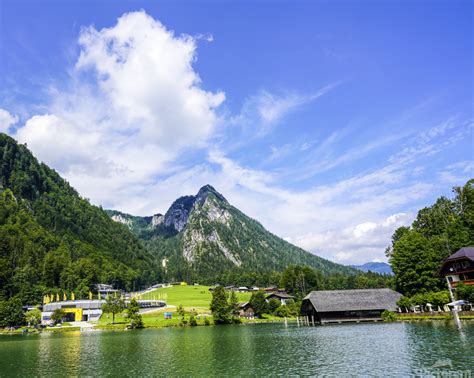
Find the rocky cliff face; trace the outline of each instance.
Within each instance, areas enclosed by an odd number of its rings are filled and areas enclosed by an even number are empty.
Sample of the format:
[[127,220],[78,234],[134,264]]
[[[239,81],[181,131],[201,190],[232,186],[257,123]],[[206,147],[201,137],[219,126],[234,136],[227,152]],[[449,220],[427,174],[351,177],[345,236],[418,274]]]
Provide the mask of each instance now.
[[227,202],[225,198],[210,185],[206,185],[200,189],[196,196],[184,196],[177,199],[171,206],[164,216],[162,223],[167,227],[172,227],[179,232],[183,231],[187,224],[190,215],[192,211],[203,206],[210,196],[222,202]]
[[164,215],[158,214],[151,217],[137,217],[109,210],[109,214],[115,220],[127,225],[142,239],[145,246],[157,254],[157,258],[169,260],[168,270],[194,272],[202,276],[237,269],[248,271],[282,270],[289,264],[306,264],[325,271],[346,272],[353,269],[329,262],[292,245],[264,229],[262,225],[247,216],[234,207],[218,192],[209,184],[200,189],[196,195],[184,196],[177,199]]

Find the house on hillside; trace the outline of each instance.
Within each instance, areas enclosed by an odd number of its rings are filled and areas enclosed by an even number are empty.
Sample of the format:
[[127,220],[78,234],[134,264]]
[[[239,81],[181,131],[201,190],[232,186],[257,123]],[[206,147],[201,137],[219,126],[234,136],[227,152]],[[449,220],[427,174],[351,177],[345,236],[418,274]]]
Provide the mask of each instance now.
[[295,297],[283,292],[272,292],[274,293],[270,293],[266,298],[267,302],[271,300],[272,299],[276,299],[280,301],[282,305],[286,305],[287,301],[290,300],[294,300]]
[[453,254],[444,260],[439,272],[443,276],[447,278],[454,289],[458,283],[461,282],[467,285],[474,285],[474,247],[463,247]]
[[401,294],[390,289],[383,289],[338,290],[328,291],[313,291],[304,298],[302,302],[301,311],[303,316],[307,316],[322,324],[327,323],[333,323],[371,321],[376,321],[381,320],[381,315],[384,310],[395,311],[398,309],[397,302],[400,298]]

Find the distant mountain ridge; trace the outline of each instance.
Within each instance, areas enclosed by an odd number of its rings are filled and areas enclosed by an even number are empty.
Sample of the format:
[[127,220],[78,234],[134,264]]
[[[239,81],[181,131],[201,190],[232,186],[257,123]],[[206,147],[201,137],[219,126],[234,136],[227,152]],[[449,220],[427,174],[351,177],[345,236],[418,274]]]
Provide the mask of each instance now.
[[383,262],[369,262],[362,265],[351,265],[351,267],[355,268],[364,272],[370,272],[368,271],[375,273],[393,275],[392,267],[388,264]]
[[139,217],[113,210],[106,210],[112,219],[128,226],[143,243],[148,250],[159,257],[170,278],[177,279],[188,279],[193,276],[201,279],[237,269],[242,272],[253,272],[285,269],[290,264],[308,265],[325,273],[337,273],[352,274],[357,272],[352,268],[337,264],[310,253],[289,243],[268,231],[258,222],[244,214],[228,202],[225,197],[209,184],[201,188],[196,195],[184,196],[176,199],[164,215],[160,214],[144,217]]

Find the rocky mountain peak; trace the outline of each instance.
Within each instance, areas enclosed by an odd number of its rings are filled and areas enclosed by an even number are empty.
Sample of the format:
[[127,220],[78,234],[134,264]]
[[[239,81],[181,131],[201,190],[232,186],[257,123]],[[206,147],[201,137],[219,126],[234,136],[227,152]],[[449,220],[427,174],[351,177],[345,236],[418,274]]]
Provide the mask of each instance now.
[[200,203],[201,204],[203,204],[207,197],[212,194],[213,195],[219,200],[227,202],[224,196],[217,191],[214,187],[208,184],[202,187],[201,187],[196,196],[196,201]]
[[198,192],[196,196],[184,196],[179,198],[173,203],[164,216],[163,224],[167,227],[173,227],[176,231],[181,232],[185,228],[190,214],[195,204],[203,205],[207,198],[211,195],[215,196],[218,200],[227,202],[225,198],[210,185],[204,185]]

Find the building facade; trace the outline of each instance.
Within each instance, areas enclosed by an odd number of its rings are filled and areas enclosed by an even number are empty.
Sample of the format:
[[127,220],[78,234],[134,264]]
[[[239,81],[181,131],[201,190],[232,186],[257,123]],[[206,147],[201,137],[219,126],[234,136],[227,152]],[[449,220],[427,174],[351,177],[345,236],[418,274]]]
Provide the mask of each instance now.
[[453,288],[461,282],[467,285],[474,285],[474,247],[464,247],[459,250],[444,260],[440,272],[441,275],[447,278]]
[[[54,311],[57,309],[63,310],[66,315],[64,319],[67,322],[98,321],[102,314],[102,307],[106,302],[106,300],[73,300],[68,301],[61,301],[44,304],[42,313],[41,322],[44,325],[49,325],[53,323],[51,317]],[[141,313],[166,306],[166,302],[159,300],[137,300]],[[128,305],[129,300],[125,300],[125,305]]]

